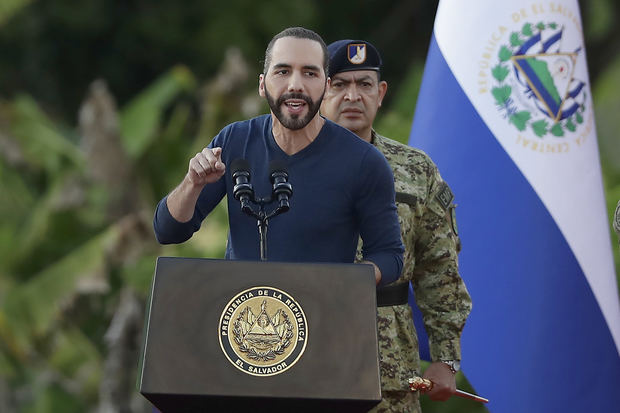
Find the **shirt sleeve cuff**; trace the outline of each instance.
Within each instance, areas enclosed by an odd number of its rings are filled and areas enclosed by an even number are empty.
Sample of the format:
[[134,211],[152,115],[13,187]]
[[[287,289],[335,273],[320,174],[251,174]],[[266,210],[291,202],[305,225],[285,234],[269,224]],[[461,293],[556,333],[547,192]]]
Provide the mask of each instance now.
[[398,254],[376,254],[364,258],[364,259],[373,263],[378,267],[381,272],[381,279],[378,285],[383,286],[391,283],[397,280],[400,276],[402,268],[402,259],[399,259]]
[[153,222],[155,235],[158,242],[162,244],[180,243],[185,241],[190,238],[193,233],[191,221],[186,223],[182,223],[178,221],[171,215],[167,205],[167,195],[158,203]]

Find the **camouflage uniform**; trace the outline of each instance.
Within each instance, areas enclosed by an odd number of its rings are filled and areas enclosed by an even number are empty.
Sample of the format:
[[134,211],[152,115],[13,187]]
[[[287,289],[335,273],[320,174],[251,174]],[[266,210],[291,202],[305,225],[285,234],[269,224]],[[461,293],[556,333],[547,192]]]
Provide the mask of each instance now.
[[[412,282],[417,304],[422,311],[430,343],[431,360],[460,360],[460,336],[466,319],[471,309],[471,299],[458,272],[457,252],[461,249],[454,216],[453,194],[441,178],[436,166],[428,156],[421,151],[378,135],[373,131],[373,143],[385,156],[394,171],[397,205],[402,236],[405,247],[403,271],[401,276],[394,284]],[[408,304],[378,308],[378,322],[381,376],[383,399],[371,412],[420,412],[418,394],[408,391],[407,378],[421,374],[417,335],[415,331],[411,310]]]
[[619,199],[615,212],[614,216],[613,227],[618,237],[620,244],[620,201]]

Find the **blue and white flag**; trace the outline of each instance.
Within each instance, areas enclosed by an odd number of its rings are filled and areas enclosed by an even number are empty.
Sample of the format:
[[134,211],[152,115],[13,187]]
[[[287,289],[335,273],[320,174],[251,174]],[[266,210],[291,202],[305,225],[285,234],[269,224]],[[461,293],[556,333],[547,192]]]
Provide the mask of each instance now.
[[581,20],[577,1],[464,0],[440,0],[409,143],[428,152],[455,193],[461,242],[460,267],[474,304],[462,338],[463,370],[477,392],[491,400],[488,406],[491,412],[620,412],[620,308],[605,204]]

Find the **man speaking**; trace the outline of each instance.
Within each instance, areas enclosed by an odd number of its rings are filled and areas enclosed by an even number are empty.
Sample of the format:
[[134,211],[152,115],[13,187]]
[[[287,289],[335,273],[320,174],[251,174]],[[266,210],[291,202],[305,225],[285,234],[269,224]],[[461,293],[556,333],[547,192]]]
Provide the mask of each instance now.
[[233,161],[244,158],[247,162],[255,193],[259,196],[270,194],[272,190],[268,165],[274,160],[286,164],[294,193],[290,200],[290,211],[270,222],[268,242],[269,260],[296,262],[331,262],[350,263],[354,261],[359,235],[364,241],[363,260],[374,265],[377,284],[387,284],[397,279],[401,272],[403,247],[400,237],[392,172],[383,155],[372,146],[344,128],[319,116],[318,111],[326,88],[328,60],[327,48],[321,37],[306,28],[287,28],[275,36],[266,48],[264,70],[259,77],[259,94],[266,99],[271,110],[269,114],[227,125],[209,145],[190,160],[188,170],[181,183],[158,204],[154,219],[154,230],[160,243],[178,243],[186,241],[200,228],[201,223],[226,194],[230,227],[226,254],[227,259],[259,260],[259,238],[255,219],[243,213],[234,197],[234,181],[226,166]]

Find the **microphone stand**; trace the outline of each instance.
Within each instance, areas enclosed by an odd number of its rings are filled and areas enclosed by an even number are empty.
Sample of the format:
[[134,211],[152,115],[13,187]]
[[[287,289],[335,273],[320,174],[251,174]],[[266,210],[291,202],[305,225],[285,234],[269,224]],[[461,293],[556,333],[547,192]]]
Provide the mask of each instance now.
[[257,222],[259,234],[260,242],[259,240],[260,250],[260,261],[267,261],[266,254],[266,242],[268,225],[268,221],[266,217],[264,218],[259,218]]
[[[264,211],[264,204],[260,203],[261,209],[258,215],[258,219],[257,223],[258,227],[260,242],[259,241],[260,249],[260,257],[261,261],[267,261],[267,240],[268,220],[273,217],[287,211],[289,209],[283,210],[278,207],[267,215]],[[271,199],[268,200],[271,201]]]
[[275,209],[269,213],[265,213],[265,205],[273,201],[271,197],[267,198],[254,199],[250,200],[259,207],[258,213],[251,207],[243,209],[245,213],[257,219],[257,224],[259,235],[260,258],[262,262],[267,260],[267,240],[268,220],[273,217],[288,211],[289,209],[288,205],[284,206],[280,205]]
[[[284,166],[279,161],[272,161],[270,165],[271,170],[270,177],[272,184],[272,196],[264,198],[257,198],[254,193],[252,186],[249,182],[250,175],[249,170],[249,164],[243,159],[234,160],[232,168],[234,172],[232,174],[235,184],[233,188],[234,197],[241,202],[241,208],[244,213],[257,219],[259,238],[260,257],[261,261],[267,261],[267,241],[268,219],[290,210],[289,199],[292,195],[292,187],[288,180],[288,174]],[[268,213],[265,212],[265,205],[276,200],[278,204],[275,209]],[[255,211],[253,207],[249,205],[250,202],[258,206],[258,211]]]

